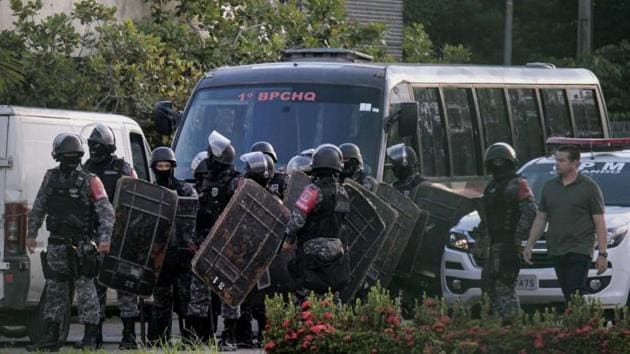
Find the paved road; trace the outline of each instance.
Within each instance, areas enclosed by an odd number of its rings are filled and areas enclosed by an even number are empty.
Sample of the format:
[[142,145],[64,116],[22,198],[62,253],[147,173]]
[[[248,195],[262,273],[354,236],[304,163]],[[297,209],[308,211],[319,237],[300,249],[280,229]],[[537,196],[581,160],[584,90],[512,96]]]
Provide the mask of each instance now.
[[[123,351],[118,351],[118,344],[121,337],[122,325],[118,317],[109,318],[104,324],[103,331],[105,345],[104,350],[108,352],[115,352],[126,353]],[[25,353],[25,344],[28,344],[28,338],[13,339],[0,336],[0,353]],[[68,353],[77,352],[72,346],[72,344],[81,340],[83,333],[83,325],[73,323],[70,328],[70,332],[68,338],[68,343],[61,351]],[[172,325],[172,330],[175,337],[179,335],[179,327],[178,320],[175,318]],[[263,353],[262,350],[241,350],[231,353]],[[212,352],[210,349],[205,348],[197,351],[199,353]],[[139,324],[137,324],[136,329],[138,336],[140,332]],[[221,319],[219,322],[219,330],[223,329]],[[147,352],[161,352],[161,350],[147,350]],[[166,352],[172,353],[173,351],[170,347]],[[142,351],[135,351],[132,353],[137,353]],[[256,327],[254,321],[252,326]]]

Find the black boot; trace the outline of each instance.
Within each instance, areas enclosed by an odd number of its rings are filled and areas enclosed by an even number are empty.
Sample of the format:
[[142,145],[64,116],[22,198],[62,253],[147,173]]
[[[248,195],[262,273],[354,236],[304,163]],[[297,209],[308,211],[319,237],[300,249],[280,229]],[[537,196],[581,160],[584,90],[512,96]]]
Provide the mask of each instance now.
[[77,349],[89,349],[94,350],[99,349],[98,336],[99,328],[99,324],[85,324],[84,337],[82,341],[78,343],[76,343],[74,347]]
[[236,340],[238,349],[252,349],[257,347],[254,340],[251,322],[251,316],[247,313],[243,312],[240,318],[236,320],[235,333]]
[[149,345],[154,347],[158,347],[167,346],[170,344],[170,327],[171,317],[166,317],[164,318],[156,318],[152,319],[149,323],[148,334]]
[[39,342],[31,345],[26,345],[26,350],[30,352],[38,351],[55,352],[59,351],[63,344],[59,340],[59,323],[51,322],[46,324],[46,326],[44,335]]
[[219,342],[219,351],[235,351],[238,349],[236,343],[235,334],[237,319],[224,319],[224,329]]
[[121,343],[120,341],[119,346],[119,350],[133,350],[137,349],[136,337],[135,328],[135,322],[133,318],[122,318],[123,327]]

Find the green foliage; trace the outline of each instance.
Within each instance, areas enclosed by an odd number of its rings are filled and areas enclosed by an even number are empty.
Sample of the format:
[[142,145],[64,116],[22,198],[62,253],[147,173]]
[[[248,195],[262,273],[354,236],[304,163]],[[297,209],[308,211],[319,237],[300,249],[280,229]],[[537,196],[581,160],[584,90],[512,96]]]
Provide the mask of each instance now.
[[16,57],[13,53],[5,49],[0,48],[0,94],[5,94],[11,89],[15,88],[20,82],[24,80],[24,76],[20,73],[22,69],[21,63]]
[[[278,61],[285,48],[320,47],[341,47],[364,51],[380,60],[388,60],[384,41],[385,27],[379,24],[361,25],[346,18],[342,0],[302,0],[300,9],[296,0],[283,5],[266,0],[226,1],[205,0],[199,1],[144,0],[151,4],[151,18],[135,22],[114,20],[115,8],[102,5],[95,0],[79,0],[70,14],[54,14],[39,21],[38,16],[43,5],[41,0],[11,0],[11,9],[15,17],[14,30],[0,32],[0,70],[13,69],[13,75],[1,75],[0,88],[11,87],[3,103],[46,107],[116,112],[134,117],[151,134],[153,130],[150,118],[154,102],[165,99],[174,101],[176,107],[183,107],[195,83],[205,71],[221,66]],[[18,79],[20,74],[25,78],[21,83]]]
[[424,27],[421,23],[414,23],[404,26],[403,35],[403,61],[413,63],[434,63],[438,62],[445,63],[465,63],[470,61],[471,57],[471,52],[461,44],[457,45],[446,44],[442,47],[441,54],[435,52],[432,42]]

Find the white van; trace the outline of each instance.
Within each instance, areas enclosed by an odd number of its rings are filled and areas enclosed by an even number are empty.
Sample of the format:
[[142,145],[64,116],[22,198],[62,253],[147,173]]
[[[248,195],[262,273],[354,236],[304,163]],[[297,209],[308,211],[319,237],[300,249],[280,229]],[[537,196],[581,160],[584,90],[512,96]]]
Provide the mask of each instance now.
[[[16,337],[28,335],[32,338],[39,335],[37,330],[40,326],[30,323],[40,309],[38,305],[45,282],[42,272],[39,253],[46,248],[48,233],[45,227],[40,228],[37,238],[37,250],[33,255],[29,255],[25,247],[28,214],[39,188],[46,170],[58,165],[51,156],[52,142],[57,134],[65,132],[73,132],[87,137],[96,123],[104,123],[111,127],[115,134],[117,145],[116,155],[131,163],[141,179],[150,180],[149,164],[150,150],[141,128],[134,120],[120,115],[75,111],[33,108],[0,105],[0,216],[0,300],[0,335]],[[86,152],[84,160],[89,156],[85,145]],[[111,299],[116,296],[107,296]]]

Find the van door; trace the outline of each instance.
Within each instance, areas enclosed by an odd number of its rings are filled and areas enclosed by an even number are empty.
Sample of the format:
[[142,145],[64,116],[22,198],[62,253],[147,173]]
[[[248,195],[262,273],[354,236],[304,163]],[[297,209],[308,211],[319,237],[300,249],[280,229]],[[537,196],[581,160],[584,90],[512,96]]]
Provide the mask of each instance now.
[[147,181],[151,181],[151,177],[149,169],[149,158],[150,154],[148,149],[148,145],[141,131],[136,126],[125,124],[128,132],[129,145],[131,148],[131,155],[132,165],[139,179],[142,179]]
[[12,162],[8,157],[8,132],[9,116],[4,115],[0,115],[0,214],[3,217],[0,217],[0,250],[0,299],[3,299],[4,295],[4,281],[3,270],[7,270],[9,264],[5,263],[4,256],[5,231],[4,228],[5,199],[5,190],[6,172],[7,168],[11,166]]

